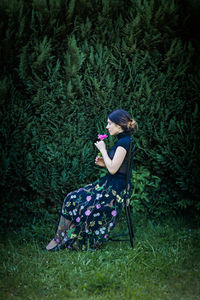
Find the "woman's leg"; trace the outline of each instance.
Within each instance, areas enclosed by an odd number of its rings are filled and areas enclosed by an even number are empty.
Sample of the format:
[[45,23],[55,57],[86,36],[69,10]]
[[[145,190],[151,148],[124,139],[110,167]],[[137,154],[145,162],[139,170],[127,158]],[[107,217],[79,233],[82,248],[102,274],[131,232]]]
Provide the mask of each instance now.
[[63,239],[63,235],[67,233],[65,232],[69,229],[72,229],[73,227],[72,221],[66,219],[61,215],[57,229],[54,237],[49,243],[46,247],[47,250],[49,250],[55,247],[59,244],[61,244]]

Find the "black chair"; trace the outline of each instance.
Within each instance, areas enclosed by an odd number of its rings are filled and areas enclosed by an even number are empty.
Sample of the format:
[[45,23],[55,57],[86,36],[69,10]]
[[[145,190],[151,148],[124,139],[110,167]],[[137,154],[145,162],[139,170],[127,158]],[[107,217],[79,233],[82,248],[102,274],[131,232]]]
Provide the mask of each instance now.
[[126,192],[125,196],[124,201],[125,210],[127,223],[128,227],[130,242],[132,249],[133,247],[133,240],[134,236],[132,223],[131,216],[131,211],[130,204],[131,203],[127,202],[128,194],[132,193],[131,192],[131,187],[129,183],[130,176],[131,172],[130,168],[131,162],[131,153],[134,149],[133,148],[133,143],[132,139],[129,146],[128,157],[128,165],[127,169],[126,184]]
[[[133,249],[133,243],[134,235],[132,223],[131,216],[131,211],[130,204],[128,200],[128,197],[131,193],[131,186],[129,182],[130,182],[131,168],[129,167],[132,167],[131,154],[134,150],[133,140],[132,139],[129,146],[128,155],[128,162],[126,178],[126,191],[124,199],[123,198],[127,223],[129,236],[129,239],[115,239],[111,238],[108,240],[115,241],[130,241],[131,246]],[[121,236],[123,235],[118,235]]]

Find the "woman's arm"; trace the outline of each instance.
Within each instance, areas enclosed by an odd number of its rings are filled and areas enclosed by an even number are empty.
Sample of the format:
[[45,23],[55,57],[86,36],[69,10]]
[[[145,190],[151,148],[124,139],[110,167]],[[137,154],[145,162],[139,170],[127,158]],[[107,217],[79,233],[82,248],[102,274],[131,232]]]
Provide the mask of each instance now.
[[95,145],[99,150],[101,153],[106,167],[111,174],[115,174],[117,172],[121,165],[124,159],[127,152],[123,147],[119,146],[117,148],[114,155],[113,159],[111,160],[108,155],[104,141],[99,141],[101,142],[96,142]]

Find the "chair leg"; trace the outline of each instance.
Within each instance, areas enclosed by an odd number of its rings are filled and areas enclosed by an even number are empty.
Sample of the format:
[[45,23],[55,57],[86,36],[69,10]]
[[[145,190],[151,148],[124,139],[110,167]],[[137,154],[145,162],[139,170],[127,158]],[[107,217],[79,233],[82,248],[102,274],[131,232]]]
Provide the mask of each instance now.
[[131,247],[133,248],[133,240],[134,236],[132,224],[131,215],[130,206],[125,205],[125,209],[127,222],[129,234]]

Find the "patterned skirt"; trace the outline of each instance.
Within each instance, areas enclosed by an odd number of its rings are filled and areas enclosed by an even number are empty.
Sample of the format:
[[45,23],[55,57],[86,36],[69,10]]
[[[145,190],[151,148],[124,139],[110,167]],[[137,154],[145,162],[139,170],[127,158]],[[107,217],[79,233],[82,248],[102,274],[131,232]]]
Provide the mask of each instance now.
[[104,242],[108,240],[110,233],[115,226],[120,216],[123,205],[123,199],[126,193],[125,187],[126,185],[126,181],[124,176],[108,174],[94,182],[70,193],[65,197],[60,214],[60,216],[55,236],[55,240],[60,248],[78,249],[82,249],[82,250],[90,248],[92,249],[99,248]]

